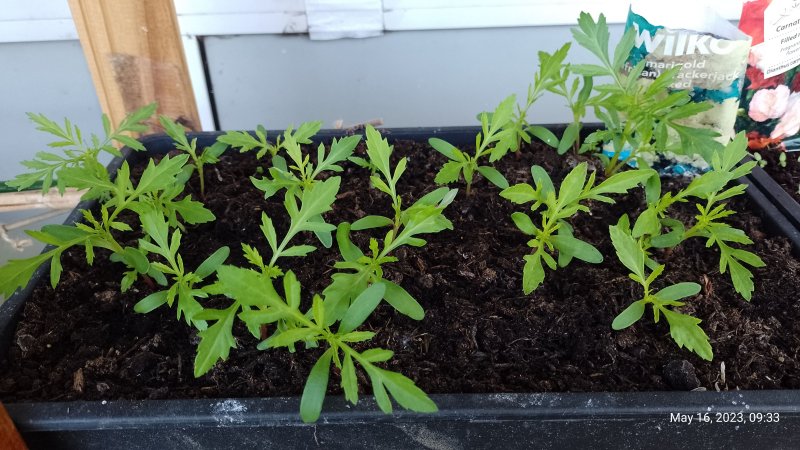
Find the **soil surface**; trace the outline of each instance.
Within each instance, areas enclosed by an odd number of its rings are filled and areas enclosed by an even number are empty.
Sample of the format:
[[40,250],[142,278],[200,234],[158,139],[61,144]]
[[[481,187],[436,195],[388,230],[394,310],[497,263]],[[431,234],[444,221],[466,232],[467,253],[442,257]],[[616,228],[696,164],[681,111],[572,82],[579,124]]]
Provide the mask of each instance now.
[[767,163],[763,168],[767,173],[797,201],[800,202],[800,163],[798,159],[800,152],[785,152],[786,156],[785,165],[782,166],[779,159],[781,151],[761,151],[760,154]]
[[[748,198],[735,199],[732,222],[755,240],[751,248],[768,266],[755,270],[756,290],[750,303],[735,293],[728,274],[719,274],[718,252],[700,239],[689,240],[673,251],[653,254],[667,268],[655,288],[682,281],[697,282],[704,288],[680,310],[700,318],[714,349],[714,361],[705,361],[672,342],[666,322],[653,323],[649,307],[642,321],[623,331],[611,330],[612,318],[643,294],[616,257],[607,230],[624,212],[636,213],[644,206],[642,189],[617,198],[616,205],[593,204],[591,214],[581,213],[572,220],[576,236],[595,244],[607,260],[599,266],[576,261],[554,273],[548,269],[545,283],[530,295],[522,295],[522,256],[529,252],[526,238],[509,219],[512,212],[526,210],[499,197],[499,190],[477,175],[470,198],[462,191],[445,213],[453,222],[454,230],[425,236],[429,244],[422,248],[404,248],[395,254],[401,261],[387,265],[385,276],[405,287],[427,310],[423,321],[413,321],[382,303],[363,328],[378,333],[369,345],[392,349],[396,355],[386,366],[410,377],[427,393],[585,391],[712,390],[800,388],[800,264],[784,238],[772,236]],[[140,281],[127,294],[119,294],[119,285],[122,266],[107,262],[108,254],[98,251],[94,266],[88,267],[82,247],[64,253],[62,282],[55,291],[43,282],[26,305],[7,359],[0,369],[0,399],[6,402],[45,400],[240,397],[299,395],[320,349],[258,351],[256,341],[239,322],[235,328],[238,344],[228,359],[200,378],[194,378],[192,368],[198,334],[164,306],[146,316],[133,312],[133,305],[153,290]],[[216,222],[188,228],[181,251],[188,267],[193,267],[222,245],[231,246],[230,263],[246,267],[240,243],[252,244],[268,257],[269,249],[258,227],[262,211],[273,217],[279,234],[289,226],[278,197],[265,201],[248,179],[259,165],[253,156],[230,153],[208,171],[206,204],[218,218]],[[327,222],[353,221],[367,214],[392,215],[388,197],[368,185],[368,170],[346,164],[342,187],[334,211],[326,215]],[[434,188],[433,177],[445,158],[422,144],[399,142],[394,157],[409,156],[409,167],[399,186],[406,205]],[[578,161],[575,156],[558,157],[551,149],[533,146],[496,164],[512,183],[529,182],[531,164],[543,165],[557,184]],[[321,247],[307,258],[286,258],[286,268],[294,271],[303,284],[305,303],[328,284],[339,252]],[[683,204],[673,214],[692,220],[695,205]],[[354,240],[365,249],[369,235],[355,231]],[[338,373],[331,376],[330,393],[340,393]],[[219,307],[230,303],[225,298],[211,298],[206,304]],[[361,393],[372,393],[361,372]],[[300,239],[314,245],[314,235],[308,235]],[[197,197],[197,179],[188,188]],[[139,236],[128,232],[131,243]]]

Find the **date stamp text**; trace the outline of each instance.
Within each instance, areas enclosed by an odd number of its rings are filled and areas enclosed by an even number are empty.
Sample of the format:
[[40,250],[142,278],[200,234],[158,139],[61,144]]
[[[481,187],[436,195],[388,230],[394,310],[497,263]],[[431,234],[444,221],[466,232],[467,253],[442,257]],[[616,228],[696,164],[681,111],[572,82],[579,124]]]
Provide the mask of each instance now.
[[735,423],[739,424],[750,423],[780,423],[780,413],[774,412],[699,412],[694,414],[682,413],[670,413],[670,423],[696,424],[709,423]]

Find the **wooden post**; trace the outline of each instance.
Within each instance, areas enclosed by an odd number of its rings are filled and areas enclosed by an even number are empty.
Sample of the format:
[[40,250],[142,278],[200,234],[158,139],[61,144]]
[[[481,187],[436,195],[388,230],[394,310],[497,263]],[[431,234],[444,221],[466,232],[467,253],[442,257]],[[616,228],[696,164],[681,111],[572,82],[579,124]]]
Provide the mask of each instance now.
[[25,450],[27,447],[17,430],[15,426],[3,405],[0,403],[0,448],[7,450]]
[[[130,112],[154,101],[158,102],[158,112],[168,116],[192,130],[200,130],[199,118],[184,54],[173,0],[69,0],[69,4],[102,109],[110,118],[113,124],[117,124]],[[151,123],[151,131],[160,131],[156,120]]]

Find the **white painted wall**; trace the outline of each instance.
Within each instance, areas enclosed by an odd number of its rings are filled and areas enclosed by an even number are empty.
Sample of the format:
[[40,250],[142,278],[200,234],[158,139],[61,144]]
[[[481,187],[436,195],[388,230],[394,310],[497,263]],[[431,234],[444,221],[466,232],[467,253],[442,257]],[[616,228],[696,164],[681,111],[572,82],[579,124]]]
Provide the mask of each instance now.
[[[206,52],[210,62],[210,78],[222,129],[251,129],[260,123],[269,128],[280,128],[310,120],[323,120],[326,127],[332,127],[338,119],[346,125],[381,118],[387,127],[470,125],[477,124],[475,117],[479,112],[492,109],[506,96],[515,93],[522,102],[537,66],[537,53],[541,50],[552,52],[572,38],[568,26],[549,26],[545,27],[529,27],[389,32],[378,38],[357,40],[311,41],[303,36],[267,35],[205,38]],[[572,119],[560,98],[545,96],[531,111],[530,120],[541,123],[561,123]],[[577,63],[591,61],[589,53],[576,45],[572,50],[570,60]],[[612,25],[613,37],[621,35],[622,25]]]
[[18,162],[33,157],[36,152],[47,148],[48,136],[35,130],[33,123],[29,121],[25,112],[43,113],[54,120],[61,121],[67,116],[87,134],[102,132],[101,110],[81,48],[78,41],[54,41],[31,43],[0,43],[0,103],[0,134],[3,140],[0,150],[0,180],[7,180],[24,170]]
[[[346,28],[379,30],[380,26],[366,25],[362,22],[374,19],[364,12],[377,10],[382,17],[382,28],[388,31],[562,25],[572,24],[580,11],[586,11],[596,15],[603,12],[611,23],[624,23],[630,0],[496,0],[488,2],[483,0],[214,0],[174,0],[182,33],[190,35],[277,34],[309,32],[309,24],[321,32]],[[77,37],[66,1],[40,0],[4,0],[0,13],[0,42],[27,42],[47,40],[69,40]],[[695,5],[708,4],[729,20],[738,20],[743,0],[673,0]]]
[[[388,126],[454,125],[473,123],[475,113],[492,107],[509,92],[523,95],[533,73],[538,49],[551,51],[570,38],[568,30],[580,11],[605,12],[611,22],[623,21],[627,13],[627,0],[381,0],[384,35],[362,40],[313,41],[305,33],[329,7],[345,11],[377,0],[175,0],[187,58],[205,130],[214,128],[197,36],[205,36],[214,95],[222,128],[249,128],[260,122],[276,128],[306,120],[323,119],[329,127],[338,118],[347,124],[382,117]],[[0,13],[0,93],[3,103],[0,127],[8,143],[0,148],[0,181],[19,172],[18,160],[29,158],[42,147],[45,138],[35,133],[24,115],[26,111],[43,112],[57,119],[67,116],[90,130],[97,130],[100,111],[65,0],[4,0]],[[532,120],[546,123],[563,122],[567,117],[559,102],[546,98],[532,114]],[[742,4],[737,0],[704,0],[717,6],[724,16],[735,20]],[[573,62],[585,61],[585,54],[575,51]]]

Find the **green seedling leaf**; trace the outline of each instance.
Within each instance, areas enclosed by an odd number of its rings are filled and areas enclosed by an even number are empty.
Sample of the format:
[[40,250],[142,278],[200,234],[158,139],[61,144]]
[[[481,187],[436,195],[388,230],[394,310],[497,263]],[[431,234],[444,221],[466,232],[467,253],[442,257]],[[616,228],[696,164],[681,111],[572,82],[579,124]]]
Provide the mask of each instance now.
[[363,352],[361,355],[362,358],[372,363],[381,362],[385,362],[392,358],[394,353],[392,351],[378,348],[372,348],[374,349],[369,349]]
[[[91,235],[81,230],[83,235],[77,233],[75,238],[67,240],[61,240],[53,235],[49,235],[48,239],[52,245],[57,245],[56,249],[51,250],[30,258],[16,260],[12,259],[2,266],[0,266],[0,292],[5,298],[9,298],[17,289],[27,286],[35,271],[44,263],[54,258],[58,258],[63,251],[75,245],[79,245],[86,242],[90,239]],[[51,284],[55,280],[51,277]],[[59,281],[56,277],[55,281]],[[45,236],[41,234],[38,236]]]
[[262,232],[266,238],[270,247],[273,252],[277,252],[278,245],[277,240],[277,235],[272,220],[263,211],[261,216],[262,222],[260,228]]
[[655,297],[663,301],[673,301],[696,295],[700,292],[701,288],[699,284],[691,282],[682,282],[666,287],[655,294]]
[[55,288],[59,282],[62,271],[62,266],[60,260],[60,253],[55,253],[51,259],[50,273],[50,277],[51,287]]
[[173,157],[165,156],[157,165],[151,159],[144,171],[134,193],[139,194],[149,193],[165,189],[173,185],[176,177],[182,171],[182,167],[188,162],[189,155],[184,154]]
[[374,337],[375,333],[366,331],[355,331],[340,336],[340,340],[343,342],[353,343],[362,342],[370,340]]
[[138,302],[134,306],[134,311],[138,313],[145,314],[150,312],[156,309],[167,302],[167,291],[163,290],[149,295],[144,298]]
[[301,298],[301,286],[295,275],[292,271],[288,271],[284,277],[283,286],[284,284],[284,292],[286,297],[286,301],[290,308],[299,310]]
[[453,192],[458,190],[441,187],[432,191],[420,198],[413,204],[411,208],[423,206],[433,206],[442,203],[440,206],[445,207],[450,204],[455,196]]
[[341,384],[345,394],[345,398],[353,404],[357,404],[358,400],[358,382],[355,369],[351,355],[347,353],[343,360],[341,376]]
[[516,226],[524,233],[530,235],[536,235],[537,229],[533,223],[528,215],[520,212],[512,213],[512,219]]
[[202,154],[202,159],[207,163],[216,163],[228,147],[228,145],[222,142],[217,141],[210,146],[205,148]]
[[500,194],[500,196],[516,204],[522,204],[539,200],[539,196],[532,186],[527,184],[518,184],[503,190]]
[[256,347],[260,350],[263,350],[271,348],[290,347],[299,341],[306,341],[316,337],[316,331],[310,328],[293,328],[279,332],[262,342]]
[[330,248],[333,243],[333,237],[332,232],[336,230],[336,226],[325,222],[321,214],[309,219],[308,223],[306,225],[306,230],[312,231],[325,248]]
[[589,64],[575,64],[570,66],[570,69],[576,74],[585,76],[589,77],[602,76],[607,76],[609,71],[605,68],[597,65]]
[[634,225],[632,232],[632,237],[638,238],[646,234],[649,235],[655,235],[660,232],[661,224],[658,217],[656,209],[652,208],[648,208],[639,216]]
[[[246,306],[238,316],[247,325],[248,329],[255,338],[261,338],[261,326],[265,324],[274,323],[289,316],[283,311],[279,311],[274,308],[249,310]],[[260,350],[265,350],[267,347],[263,341],[256,347]]]
[[477,171],[493,184],[501,189],[505,189],[509,187],[508,181],[506,179],[500,172],[493,168],[488,166],[478,166]]
[[390,414],[392,411],[392,404],[384,386],[383,371],[377,367],[365,366],[373,388],[373,392],[376,402],[381,410],[386,414]]
[[[197,350],[194,366],[194,376],[199,377],[205,374],[215,365],[218,360],[226,360],[229,355],[230,349],[236,347],[236,342],[232,334],[232,327],[236,313],[239,308],[238,304],[235,304],[223,311],[221,317],[217,320],[215,324],[198,333],[201,340]],[[199,313],[194,319],[200,320],[201,317]]]
[[463,163],[459,162],[451,161],[446,163],[445,163],[437,174],[434,181],[438,184],[447,184],[452,183],[458,181],[463,167]]
[[407,409],[418,412],[432,413],[439,410],[432,400],[408,378],[398,373],[384,370],[382,370],[382,378],[385,386],[399,405]]
[[566,127],[561,139],[557,147],[557,153],[562,155],[571,148],[578,138],[581,128],[581,124],[577,123],[571,123]]
[[330,147],[330,152],[326,157],[324,153],[324,145],[320,144],[318,151],[318,161],[311,178],[315,178],[325,170],[339,171],[343,170],[337,164],[348,159],[352,154],[355,148],[361,139],[361,136],[356,135],[344,137],[339,140],[334,138]]
[[642,280],[646,280],[645,273],[645,255],[640,246],[634,238],[623,231],[621,227],[618,225],[609,227],[612,242],[619,260],[632,272]]
[[579,164],[569,172],[562,182],[558,194],[559,201],[563,204],[568,204],[574,202],[578,197],[583,187],[586,180],[587,169],[587,165],[585,162]]
[[338,248],[345,261],[350,262],[354,262],[365,256],[362,251],[356,246],[352,242],[350,238],[350,225],[345,222],[339,225],[336,236]]
[[442,215],[442,209],[434,206],[427,206],[421,208],[415,209],[412,214],[408,215],[406,224],[393,242],[386,247],[385,252],[390,252],[402,245],[406,245],[411,239],[420,234],[437,233],[446,229],[453,229],[452,223]]
[[375,283],[362,292],[353,302],[344,317],[339,326],[338,333],[341,334],[349,333],[359,327],[374,310],[383,298],[387,287],[382,283]]
[[145,147],[139,142],[135,139],[131,137],[124,135],[118,135],[113,139],[127,147],[137,151],[144,151]]
[[428,141],[429,145],[437,151],[445,156],[449,159],[453,161],[462,161],[464,160],[463,156],[459,150],[455,147],[449,143],[441,139],[437,138],[430,138]]
[[297,130],[293,132],[293,133],[289,131],[285,132],[285,135],[290,135],[300,144],[312,144],[311,138],[317,134],[321,128],[323,122],[319,121],[312,121],[310,122],[305,122],[300,125]]
[[526,295],[532,293],[544,280],[545,276],[544,269],[541,263],[541,253],[538,252],[533,255],[524,255],[525,264],[523,268],[523,291]]
[[297,246],[293,246],[286,249],[281,253],[282,256],[287,257],[300,257],[305,256],[317,249],[313,246],[307,245],[299,245]]
[[120,283],[120,291],[123,293],[127,292],[131,288],[133,284],[138,278],[138,274],[135,270],[133,271],[126,271]]
[[539,196],[540,201],[544,201],[549,194],[551,193],[555,194],[556,191],[549,175],[541,166],[535,165],[531,167],[531,175],[540,193]]
[[163,216],[156,211],[151,210],[139,216],[144,231],[155,243],[159,247],[163,249],[169,248],[169,228],[167,223]]
[[242,243],[242,249],[245,257],[248,262],[263,271],[266,269],[263,259],[260,253],[254,248],[246,244]]
[[570,256],[577,258],[589,263],[598,264],[603,261],[603,256],[594,246],[586,242],[571,236],[559,234],[559,235],[552,236],[551,241],[560,252],[564,252]]
[[713,192],[722,190],[727,183],[731,181],[731,174],[723,172],[709,171],[699,177],[694,178],[692,182],[680,193],[680,198],[691,196],[702,198]]
[[273,307],[281,304],[282,300],[273,287],[272,281],[261,273],[246,269],[230,266],[223,265],[217,268],[217,275],[219,284],[222,290],[227,296],[236,300],[244,305],[250,306]]
[[215,215],[201,203],[193,200],[187,196],[177,202],[172,202],[171,205],[181,216],[186,223],[193,224],[199,224],[211,222],[216,219]]
[[632,27],[625,32],[623,36],[617,44],[614,51],[614,55],[612,67],[617,70],[621,70],[629,56],[634,46],[636,37],[636,32]]
[[176,144],[179,149],[184,150],[192,149],[194,151],[187,139],[185,130],[183,126],[171,120],[168,116],[160,115],[158,118],[159,122],[166,134],[170,136]]
[[194,273],[201,279],[204,279],[215,272],[225,261],[228,257],[230,253],[229,247],[223,246],[217,250],[200,264]]
[[559,141],[555,134],[553,134],[548,128],[538,125],[527,127],[527,132],[539,139],[546,144],[551,147],[556,148],[559,146]]
[[613,320],[612,327],[615,330],[621,330],[630,326],[642,318],[647,303],[643,300],[639,300],[630,305]]
[[241,131],[229,131],[218,137],[216,141],[228,146],[240,149],[240,152],[244,152],[259,148],[267,148],[266,136],[263,133],[259,138],[263,137],[263,139],[258,139],[247,132]]
[[133,268],[139,273],[146,274],[150,268],[150,263],[146,256],[138,249],[130,247],[125,247],[121,253],[115,253],[111,259],[115,260],[115,255],[117,257],[129,267]]
[[[728,258],[726,262],[736,291],[742,295],[744,299],[749,301],[752,297],[752,294],[754,290],[753,273],[733,258]],[[762,263],[759,267],[765,265]]]
[[660,176],[652,176],[646,180],[645,186],[646,200],[649,205],[656,204],[661,196],[661,185]]
[[668,322],[670,327],[670,334],[680,348],[685,347],[689,350],[694,352],[702,358],[708,361],[713,360],[713,352],[708,337],[702,329],[698,326],[702,321],[691,316],[674,312],[664,308],[661,311]]
[[326,393],[329,377],[330,365],[334,350],[329,348],[317,361],[314,365],[310,373],[305,385],[301,400],[300,412],[302,420],[307,423],[315,422],[319,418]]
[[337,177],[333,177],[326,180],[318,182],[303,192],[301,199],[302,205],[296,217],[291,218],[300,225],[300,230],[308,230],[307,223],[312,217],[320,215],[331,210],[339,190],[341,178]]
[[394,309],[414,320],[422,320],[425,315],[424,309],[407,291],[400,286],[388,280],[381,280],[385,288],[384,298]]
[[392,150],[388,143],[374,127],[368,125],[365,130],[367,140],[367,153],[372,164],[383,174],[386,179],[391,179],[390,161],[390,157]]
[[683,241],[685,230],[683,223],[677,220],[665,219],[661,221],[662,225],[670,227],[672,229],[667,233],[651,237],[650,244],[655,248],[671,248],[676,246]]
[[627,192],[638,185],[643,185],[652,179],[659,179],[658,173],[651,169],[638,169],[618,173],[609,177],[590,191],[592,195],[603,194],[619,194]]
[[312,312],[315,323],[319,326],[325,326],[326,321],[325,314],[324,304],[322,298],[318,295],[313,296],[312,308]]
[[147,273],[147,275],[154,279],[158,285],[163,286],[167,286],[167,280],[163,273],[156,269],[152,263],[150,269]]
[[490,134],[495,134],[491,131],[502,129],[503,125],[511,121],[516,103],[516,95],[512,94],[505,98],[497,107],[491,116],[490,130]]
[[382,216],[368,215],[354,222],[350,227],[351,230],[356,231],[364,230],[368,229],[384,227],[393,225],[392,219]]

